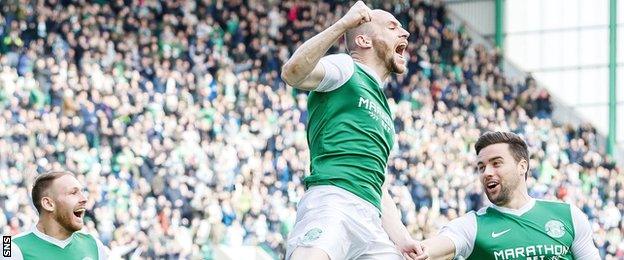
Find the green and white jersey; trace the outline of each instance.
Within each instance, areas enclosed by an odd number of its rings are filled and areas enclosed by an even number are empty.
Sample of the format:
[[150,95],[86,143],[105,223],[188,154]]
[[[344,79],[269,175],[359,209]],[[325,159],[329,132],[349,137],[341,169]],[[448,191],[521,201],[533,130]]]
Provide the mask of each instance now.
[[382,89],[383,85],[376,73],[365,65],[355,62],[349,55],[343,54],[327,55],[319,61],[325,69],[325,76],[317,88],[310,93],[308,100],[308,123],[307,136],[311,159],[310,171],[311,175],[304,180],[306,188],[319,185],[333,185],[346,190],[374,205],[377,209],[381,209],[381,190],[385,177],[385,173],[388,157],[394,143],[394,128],[390,109]]
[[90,234],[79,231],[74,233],[68,238],[64,240],[58,240],[39,231],[35,226],[30,231],[22,233],[12,238],[11,247],[11,256],[2,258],[2,259],[21,260],[53,259],[74,260],[103,260],[108,258],[108,249],[104,246],[102,242]]
[[531,199],[529,203],[517,210],[500,207],[493,205],[485,207],[476,212],[472,212],[452,221],[440,231],[440,234],[449,237],[455,245],[456,258],[460,256],[467,259],[489,259],[498,260],[521,259],[542,259],[546,260],[557,259],[600,259],[598,251],[593,242],[591,226],[586,216],[576,207],[560,202]]

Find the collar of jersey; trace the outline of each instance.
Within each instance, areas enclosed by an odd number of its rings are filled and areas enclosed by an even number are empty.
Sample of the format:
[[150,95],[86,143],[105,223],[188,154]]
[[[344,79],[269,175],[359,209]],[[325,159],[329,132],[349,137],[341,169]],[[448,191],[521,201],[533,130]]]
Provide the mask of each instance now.
[[64,240],[60,240],[53,237],[47,235],[37,229],[36,224],[31,231],[38,237],[63,249],[72,241],[73,235],[73,233],[71,236]]
[[380,88],[383,88],[384,84],[374,70],[368,66],[362,63],[355,61],[354,62],[362,68],[365,72],[373,77],[379,85]]
[[532,209],[535,204],[535,199],[531,198],[525,205],[518,209],[507,208],[505,207],[500,207],[492,204],[491,207],[503,213],[510,214],[517,216],[520,216]]

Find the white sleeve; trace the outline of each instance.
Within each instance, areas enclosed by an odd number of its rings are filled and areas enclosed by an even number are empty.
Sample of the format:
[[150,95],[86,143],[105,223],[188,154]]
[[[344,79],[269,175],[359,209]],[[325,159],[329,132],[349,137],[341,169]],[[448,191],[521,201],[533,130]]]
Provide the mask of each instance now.
[[344,54],[332,54],[324,57],[320,59],[319,63],[324,67],[325,73],[323,80],[322,80],[314,91],[321,92],[328,92],[334,90],[338,88],[348,81],[354,72],[354,63],[350,55]]
[[98,259],[103,260],[108,259],[109,255],[109,250],[99,239],[94,236],[94,238],[96,241],[97,246],[98,250]]
[[453,220],[446,225],[440,230],[439,234],[446,236],[451,239],[451,240],[455,246],[455,257],[460,256],[466,258],[472,253],[474,246],[474,242],[476,238],[477,228],[476,217],[475,212],[470,212],[462,217]]
[[572,250],[573,254],[576,259],[600,259],[599,253],[594,243],[592,236],[592,229],[589,221],[584,213],[580,209],[573,205],[570,205],[574,231],[575,236],[573,242],[572,246]]
[[12,242],[11,243],[11,254],[9,257],[5,257],[4,255],[4,251],[3,249],[3,254],[0,255],[1,258],[0,259],[3,260],[24,260],[21,250],[18,245]]

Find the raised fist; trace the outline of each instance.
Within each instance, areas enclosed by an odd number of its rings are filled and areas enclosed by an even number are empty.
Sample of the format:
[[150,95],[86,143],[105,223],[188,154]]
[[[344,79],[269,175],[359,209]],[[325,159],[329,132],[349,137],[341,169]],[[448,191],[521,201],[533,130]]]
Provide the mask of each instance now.
[[371,9],[367,6],[361,1],[357,1],[349,10],[339,21],[339,22],[343,23],[347,30],[354,28],[364,23],[371,21]]

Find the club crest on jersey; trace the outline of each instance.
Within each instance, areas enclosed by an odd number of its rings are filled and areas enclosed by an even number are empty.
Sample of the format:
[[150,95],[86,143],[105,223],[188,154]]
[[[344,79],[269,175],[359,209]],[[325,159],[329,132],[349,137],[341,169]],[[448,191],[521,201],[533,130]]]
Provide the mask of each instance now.
[[318,239],[323,231],[319,228],[313,228],[306,232],[306,233],[303,238],[302,242],[309,242]]
[[545,230],[548,235],[554,238],[558,238],[562,237],[565,233],[565,229],[563,223],[557,220],[549,220],[545,225]]

